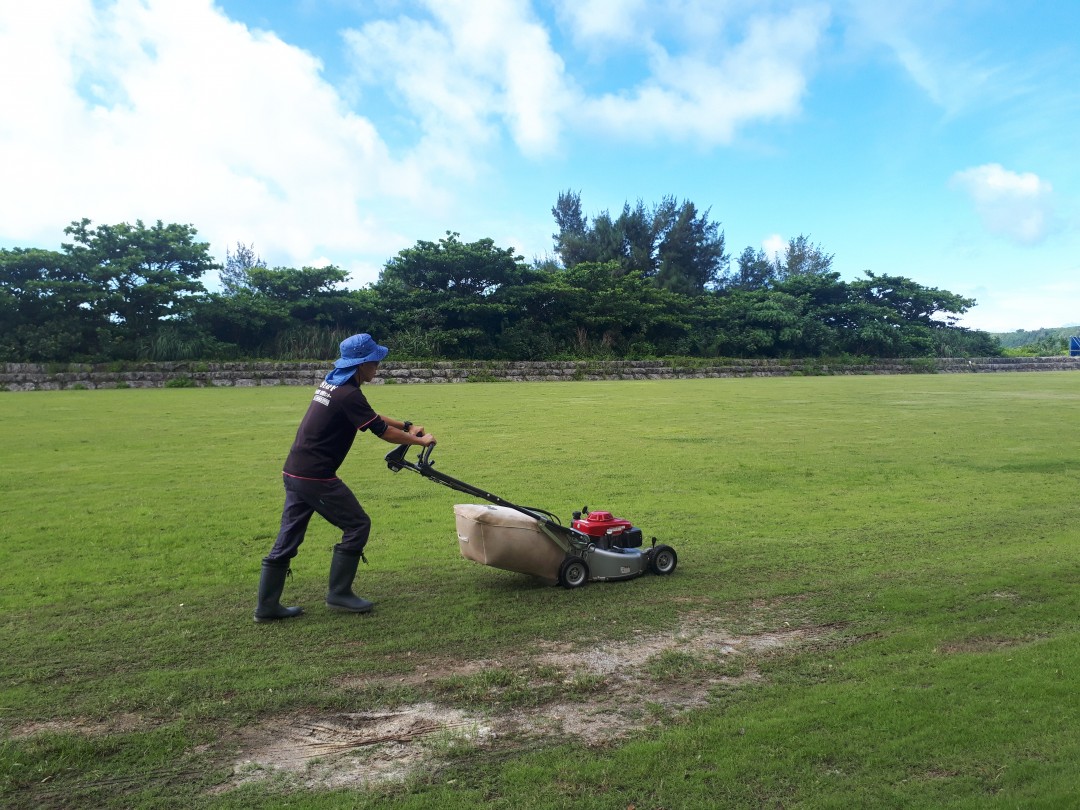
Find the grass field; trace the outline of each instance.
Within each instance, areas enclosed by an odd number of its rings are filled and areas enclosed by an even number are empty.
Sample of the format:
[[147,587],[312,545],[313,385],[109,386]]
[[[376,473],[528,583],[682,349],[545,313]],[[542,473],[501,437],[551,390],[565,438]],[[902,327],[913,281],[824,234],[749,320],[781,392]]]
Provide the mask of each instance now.
[[438,436],[438,469],[512,499],[568,515],[585,504],[626,517],[679,552],[675,574],[566,590],[460,559],[451,505],[466,498],[405,471],[394,476],[380,461],[390,446],[362,434],[341,471],[373,515],[375,527],[356,591],[380,604],[370,617],[331,614],[322,603],[334,530],[315,520],[286,587],[285,603],[305,605],[304,617],[270,626],[251,622],[260,560],[274,539],[281,502],[280,466],[311,392],[301,388],[76,391],[0,395],[0,804],[6,807],[619,808],[796,807],[1076,807],[1080,793],[1080,432],[1080,375],[1059,373],[373,387],[368,396],[381,412],[423,423]]

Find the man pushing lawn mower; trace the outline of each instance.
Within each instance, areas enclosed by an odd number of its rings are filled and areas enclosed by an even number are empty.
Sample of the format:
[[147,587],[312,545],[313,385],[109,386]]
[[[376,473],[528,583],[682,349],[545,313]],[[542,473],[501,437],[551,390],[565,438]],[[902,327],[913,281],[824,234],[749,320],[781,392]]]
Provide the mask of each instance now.
[[392,444],[434,446],[435,438],[418,425],[380,415],[373,410],[359,387],[373,380],[389,349],[378,345],[369,334],[357,334],[340,343],[340,357],[318,387],[297,432],[283,469],[285,500],[278,537],[262,564],[254,621],[261,623],[294,617],[304,613],[302,607],[284,607],[279,602],[290,567],[290,561],[297,553],[312,515],[317,513],[343,532],[341,542],[334,546],[326,604],[333,609],[355,613],[368,613],[375,604],[353,593],[352,585],[370,533],[371,521],[353,493],[336,475],[359,431],[367,431]]

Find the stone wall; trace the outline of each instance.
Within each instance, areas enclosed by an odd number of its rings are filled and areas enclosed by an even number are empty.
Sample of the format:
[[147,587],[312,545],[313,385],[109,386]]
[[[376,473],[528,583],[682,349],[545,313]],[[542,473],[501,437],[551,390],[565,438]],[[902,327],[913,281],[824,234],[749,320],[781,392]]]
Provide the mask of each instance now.
[[[876,361],[862,364],[813,359],[809,360],[619,361],[486,362],[482,361],[412,362],[384,362],[374,384],[448,383],[510,381],[556,381],[843,375],[930,373],[967,373],[1066,370],[1080,370],[1080,358],[1046,357],[1042,358],[924,358]],[[312,386],[321,381],[331,363],[227,363],[177,362],[163,363],[90,365],[0,364],[0,390],[15,391],[114,388],[203,387],[237,387],[289,385]]]

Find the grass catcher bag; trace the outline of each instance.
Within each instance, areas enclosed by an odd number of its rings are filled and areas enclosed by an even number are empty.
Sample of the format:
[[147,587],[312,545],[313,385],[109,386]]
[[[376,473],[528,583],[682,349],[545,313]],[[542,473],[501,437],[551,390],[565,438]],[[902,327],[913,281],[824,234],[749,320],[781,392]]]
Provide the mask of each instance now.
[[537,520],[514,509],[495,505],[459,504],[454,506],[460,553],[465,558],[492,567],[535,576],[553,583],[557,582],[560,567],[567,553],[542,531]]

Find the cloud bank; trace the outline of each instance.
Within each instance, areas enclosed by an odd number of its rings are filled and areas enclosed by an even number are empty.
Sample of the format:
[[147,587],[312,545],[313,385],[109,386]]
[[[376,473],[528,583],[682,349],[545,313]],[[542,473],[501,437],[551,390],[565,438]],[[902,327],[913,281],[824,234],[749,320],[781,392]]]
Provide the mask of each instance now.
[[[490,153],[506,145],[533,162],[556,158],[571,148],[567,130],[631,142],[688,141],[706,149],[730,142],[741,126],[797,114],[829,14],[818,4],[764,12],[689,0],[647,4],[639,0],[564,0],[547,20],[526,0],[440,0],[406,6],[413,12],[369,21],[341,34],[355,72],[349,83],[359,94],[348,94],[327,82],[318,58],[270,33],[232,21],[212,0],[52,0],[48,3],[9,3],[0,13],[0,72],[14,80],[0,83],[0,240],[13,244],[55,245],[66,222],[89,215],[96,223],[159,219],[193,223],[221,256],[234,241],[255,242],[258,251],[282,264],[308,264],[323,256],[385,258],[412,241],[403,224],[453,209],[459,187],[488,171]],[[603,54],[603,45],[640,66],[639,79],[611,91],[589,91],[581,73],[582,50]],[[384,94],[415,137],[391,146],[385,120],[364,105],[365,91]]]
[[269,33],[253,31],[226,18],[209,0],[124,0],[104,6],[84,0],[59,0],[45,4],[21,4],[18,13],[4,13],[0,29],[0,70],[17,80],[0,84],[0,107],[7,111],[0,135],[0,186],[17,192],[0,195],[1,236],[55,244],[66,222],[86,215],[103,222],[161,219],[193,223],[219,246],[257,234],[258,249],[303,263],[320,253],[351,252],[359,243],[371,249],[388,248],[384,225],[371,214],[381,200],[422,192],[423,186],[406,162],[396,161],[370,121],[346,108],[340,96],[321,78],[319,60]]

